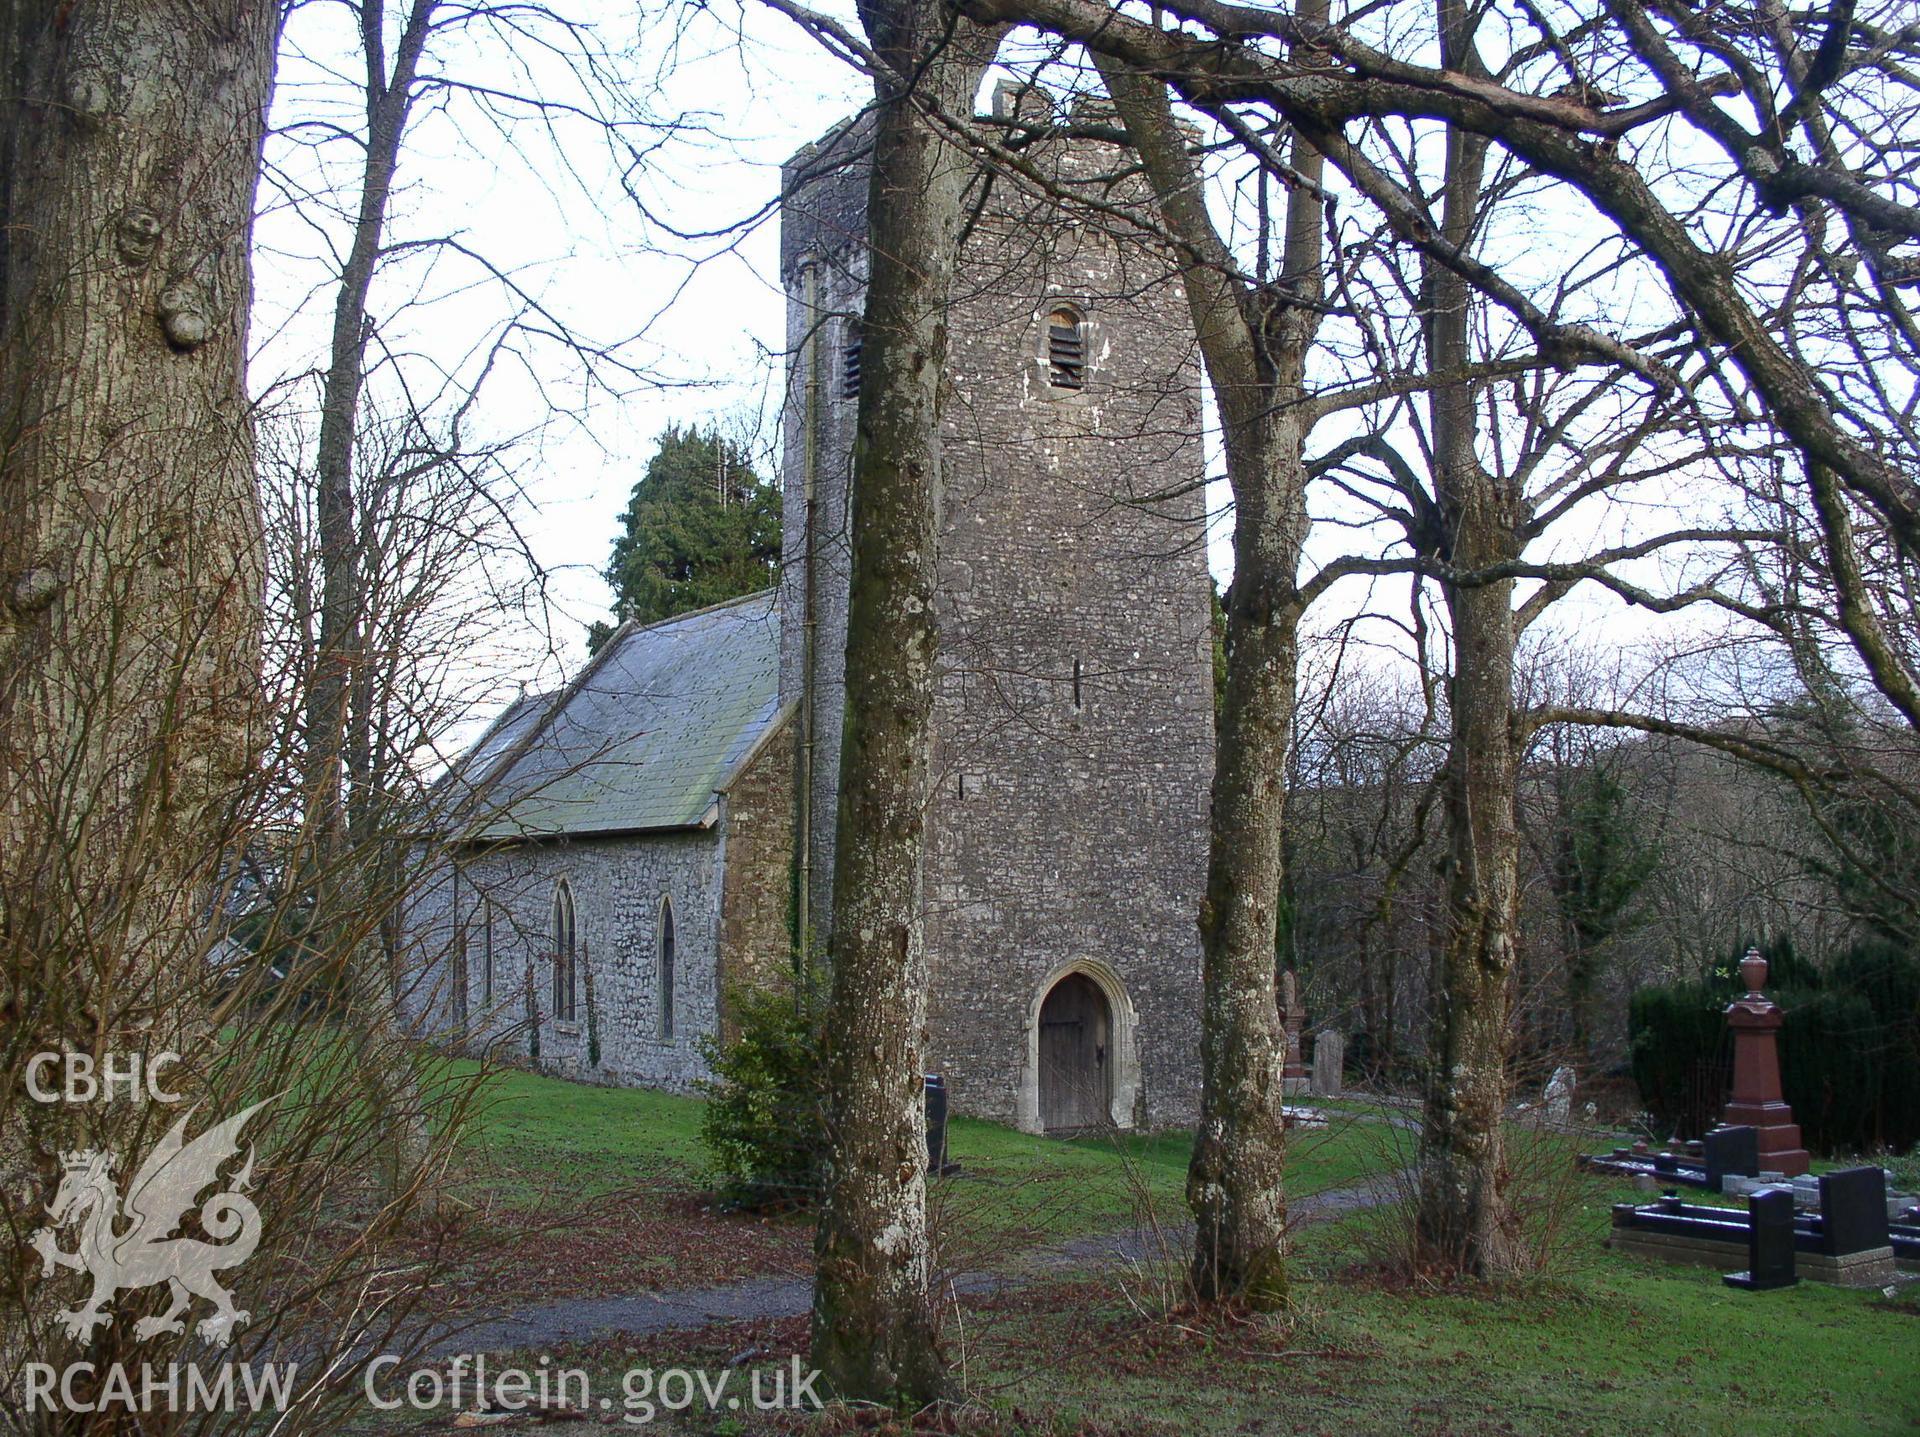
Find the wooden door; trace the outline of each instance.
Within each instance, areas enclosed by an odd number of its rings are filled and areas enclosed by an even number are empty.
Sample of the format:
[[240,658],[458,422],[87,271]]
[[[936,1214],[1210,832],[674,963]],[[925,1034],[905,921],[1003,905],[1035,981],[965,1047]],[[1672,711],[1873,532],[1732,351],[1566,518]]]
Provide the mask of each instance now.
[[1082,974],[1070,974],[1055,985],[1043,1002],[1039,1022],[1039,1077],[1041,1122],[1045,1131],[1068,1131],[1102,1125],[1110,1119],[1110,1015],[1105,996],[1094,982]]

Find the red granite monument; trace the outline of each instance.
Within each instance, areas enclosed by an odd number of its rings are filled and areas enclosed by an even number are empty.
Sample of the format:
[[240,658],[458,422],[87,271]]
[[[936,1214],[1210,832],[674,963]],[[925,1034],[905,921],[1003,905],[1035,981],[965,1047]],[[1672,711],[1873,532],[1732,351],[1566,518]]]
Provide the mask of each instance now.
[[1282,1098],[1296,1096],[1309,1091],[1310,1082],[1303,1052],[1303,1033],[1306,1017],[1298,993],[1297,978],[1291,969],[1281,972],[1278,999],[1285,1040],[1285,1050],[1282,1074]]
[[1760,992],[1768,971],[1768,963],[1755,947],[1740,962],[1740,973],[1749,990],[1725,1011],[1735,1044],[1731,1098],[1723,1114],[1724,1124],[1751,1126],[1757,1131],[1760,1169],[1792,1177],[1809,1172],[1809,1154],[1801,1144],[1801,1132],[1783,1095],[1778,1056],[1778,1033],[1785,1019],[1780,1008]]

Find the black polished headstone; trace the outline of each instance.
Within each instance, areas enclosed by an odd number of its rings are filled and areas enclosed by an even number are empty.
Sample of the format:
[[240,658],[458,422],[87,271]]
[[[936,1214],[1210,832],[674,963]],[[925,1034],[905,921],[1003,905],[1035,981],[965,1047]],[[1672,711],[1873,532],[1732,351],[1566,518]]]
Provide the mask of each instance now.
[[1722,1188],[1722,1179],[1727,1176],[1757,1177],[1760,1170],[1759,1163],[1758,1130],[1750,1125],[1722,1127],[1708,1133],[1703,1141],[1705,1174],[1708,1186],[1716,1191]]
[[943,1174],[947,1166],[947,1130],[949,1098],[943,1075],[927,1073],[924,1077],[926,1116],[926,1127],[930,1174],[937,1176]]
[[1749,1226],[1748,1232],[1749,1266],[1748,1271],[1724,1275],[1727,1285],[1750,1290],[1767,1290],[1795,1285],[1798,1281],[1795,1269],[1794,1198],[1791,1189],[1772,1187],[1755,1190],[1748,1198]]
[[1890,1245],[1884,1171],[1875,1165],[1822,1174],[1818,1180],[1821,1204],[1821,1251],[1832,1256],[1843,1256]]

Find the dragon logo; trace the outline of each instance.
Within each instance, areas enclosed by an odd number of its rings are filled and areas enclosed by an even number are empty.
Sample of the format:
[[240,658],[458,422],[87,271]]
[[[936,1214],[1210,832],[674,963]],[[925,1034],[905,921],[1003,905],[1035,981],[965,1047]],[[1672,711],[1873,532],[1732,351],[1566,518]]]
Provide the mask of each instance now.
[[[124,1202],[110,1175],[108,1154],[89,1149],[65,1154],[63,1179],[47,1211],[49,1225],[38,1230],[31,1240],[46,1277],[62,1267],[90,1274],[94,1288],[85,1304],[59,1314],[59,1322],[74,1339],[83,1340],[108,1319],[107,1305],[118,1291],[168,1284],[172,1303],[164,1314],[139,1320],[134,1331],[142,1341],[164,1333],[184,1334],[183,1316],[195,1295],[213,1304],[215,1311],[196,1324],[200,1337],[222,1348],[251,1317],[215,1279],[214,1272],[241,1264],[254,1253],[262,1229],[258,1209],[243,1193],[250,1183],[255,1154],[250,1146],[244,1166],[227,1187],[210,1195],[198,1210],[199,1225],[214,1241],[172,1236],[202,1191],[219,1180],[219,1168],[239,1151],[239,1134],[264,1101],[213,1127],[189,1143],[184,1136],[191,1109],[172,1126],[133,1176]],[[78,1248],[72,1253],[59,1249],[56,1233],[66,1226],[79,1226]]]

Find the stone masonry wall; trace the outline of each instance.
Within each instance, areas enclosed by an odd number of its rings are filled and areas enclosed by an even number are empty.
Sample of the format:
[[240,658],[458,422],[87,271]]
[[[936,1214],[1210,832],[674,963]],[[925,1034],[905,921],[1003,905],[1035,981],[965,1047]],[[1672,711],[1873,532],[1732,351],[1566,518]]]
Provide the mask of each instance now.
[[794,725],[791,720],[782,725],[735,781],[725,797],[718,952],[722,1026],[730,1038],[725,996],[735,986],[773,987],[787,983],[791,976],[789,915],[792,886]]
[[[718,1024],[716,969],[720,844],[718,830],[528,843],[460,856],[456,872],[445,866],[417,890],[406,924],[420,978],[407,1009],[423,1027],[448,1035],[459,1007],[452,991],[464,928],[467,1044],[500,1046],[523,1061],[528,1054],[526,993],[530,972],[538,1015],[541,1069],[592,1083],[651,1085],[685,1093],[708,1071],[695,1045]],[[574,897],[577,943],[584,952],[573,1023],[553,1018],[551,914],[556,885],[564,876]],[[662,898],[671,898],[675,928],[674,1033],[661,1034],[659,919]],[[600,1062],[589,1062],[585,966],[593,969]]]

